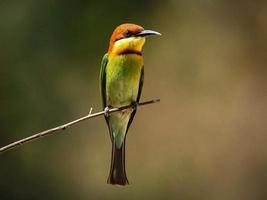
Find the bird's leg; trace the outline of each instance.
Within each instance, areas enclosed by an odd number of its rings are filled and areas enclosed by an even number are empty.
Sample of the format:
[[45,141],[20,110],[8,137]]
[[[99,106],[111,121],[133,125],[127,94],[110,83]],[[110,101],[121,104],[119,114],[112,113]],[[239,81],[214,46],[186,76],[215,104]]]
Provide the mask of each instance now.
[[137,110],[137,108],[139,104],[139,103],[135,101],[131,103],[131,107],[133,111]]
[[109,112],[111,108],[108,106],[106,108],[105,106],[104,113],[105,111],[104,115],[105,117],[109,117],[110,113],[109,115]]

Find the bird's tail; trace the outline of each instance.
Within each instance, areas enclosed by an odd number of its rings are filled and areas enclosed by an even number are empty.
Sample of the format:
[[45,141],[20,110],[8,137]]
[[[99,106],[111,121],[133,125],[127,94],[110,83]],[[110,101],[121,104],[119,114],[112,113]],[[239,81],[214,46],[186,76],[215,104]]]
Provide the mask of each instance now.
[[125,185],[129,184],[126,174],[125,167],[125,139],[120,148],[117,148],[115,144],[115,141],[112,142],[112,157],[111,161],[110,172],[109,177],[107,181],[109,184]]

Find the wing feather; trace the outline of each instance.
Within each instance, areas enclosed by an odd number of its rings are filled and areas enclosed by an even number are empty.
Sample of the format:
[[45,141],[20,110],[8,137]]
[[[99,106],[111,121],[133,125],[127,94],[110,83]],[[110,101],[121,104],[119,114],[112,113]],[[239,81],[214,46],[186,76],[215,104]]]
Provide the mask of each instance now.
[[[136,102],[139,103],[140,99],[143,86],[144,78],[144,65],[141,70],[141,73],[139,83],[138,95],[137,96]],[[131,114],[127,127],[126,132],[126,135],[131,124],[136,113],[136,110],[134,110]]]
[[102,103],[103,109],[107,106],[106,103],[107,105],[106,100],[107,102],[106,97],[106,68],[108,61],[108,54],[105,54],[103,58],[101,63],[100,76],[100,92],[102,100]]

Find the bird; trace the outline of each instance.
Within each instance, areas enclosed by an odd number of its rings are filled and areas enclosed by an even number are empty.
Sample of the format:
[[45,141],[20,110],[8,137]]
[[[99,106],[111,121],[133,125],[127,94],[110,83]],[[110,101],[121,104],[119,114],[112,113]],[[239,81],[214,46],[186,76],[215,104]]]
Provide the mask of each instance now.
[[[142,50],[147,36],[157,35],[161,35],[159,32],[151,30],[146,30],[141,26],[130,23],[126,23],[120,25],[112,32],[109,43],[108,51],[103,57],[101,64],[100,75],[100,93],[101,93],[103,109],[106,111],[105,118],[109,131],[110,137],[112,144],[112,155],[109,176],[107,182],[108,184],[117,185],[121,185],[123,186],[129,184],[126,174],[125,163],[125,151],[126,135],[135,115],[140,98],[144,80],[144,62],[142,54]],[[131,107],[125,110],[114,113],[107,113],[110,109],[127,105],[131,105]]]

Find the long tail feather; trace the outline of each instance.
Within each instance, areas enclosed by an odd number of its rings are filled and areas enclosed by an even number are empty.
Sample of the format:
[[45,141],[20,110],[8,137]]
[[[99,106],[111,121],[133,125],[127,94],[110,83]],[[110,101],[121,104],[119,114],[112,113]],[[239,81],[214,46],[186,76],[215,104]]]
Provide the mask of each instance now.
[[112,158],[111,162],[110,171],[109,177],[107,181],[110,184],[125,185],[129,184],[126,174],[125,167],[125,139],[122,145],[119,149],[117,148],[114,141],[112,143]]

